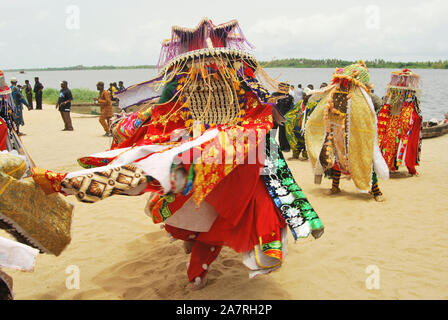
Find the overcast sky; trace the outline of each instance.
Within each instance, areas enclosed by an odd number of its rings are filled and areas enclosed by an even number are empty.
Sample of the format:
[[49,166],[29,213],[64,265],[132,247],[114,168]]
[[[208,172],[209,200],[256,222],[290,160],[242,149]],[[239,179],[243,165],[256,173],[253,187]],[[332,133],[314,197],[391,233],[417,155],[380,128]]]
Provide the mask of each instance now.
[[172,25],[195,27],[203,16],[208,16],[216,25],[237,18],[246,37],[255,47],[254,54],[260,60],[270,60],[276,58],[335,58],[351,60],[380,58],[395,61],[421,61],[448,60],[448,2],[441,0],[422,1],[418,0],[357,1],[347,0],[290,1],[260,0],[256,1],[212,0],[191,1],[99,0],[20,0],[1,2],[0,69],[16,68],[53,67],[80,65],[129,65],[156,64],[162,40],[170,37]]

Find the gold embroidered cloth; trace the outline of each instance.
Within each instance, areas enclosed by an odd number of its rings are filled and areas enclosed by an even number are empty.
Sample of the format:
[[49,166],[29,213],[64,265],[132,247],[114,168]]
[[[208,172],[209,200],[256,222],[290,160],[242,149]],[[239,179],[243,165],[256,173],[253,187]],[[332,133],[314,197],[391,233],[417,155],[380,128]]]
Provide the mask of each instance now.
[[[369,191],[372,177],[373,159],[373,155],[375,139],[375,117],[363,95],[359,87],[355,87],[351,92],[351,100],[349,120],[347,128],[348,136],[348,164],[349,172],[357,188],[362,191]],[[326,131],[324,118],[325,110],[331,95],[331,91],[329,89],[318,104],[307,122],[306,127],[305,141],[308,152],[309,158],[317,175],[322,175],[323,172],[319,172],[319,158],[323,145]]]
[[7,232],[12,232],[14,236],[19,236],[20,241],[37,248],[44,252],[59,255],[71,241],[71,235],[70,231],[72,218],[73,206],[58,194],[46,195],[38,185],[34,182],[32,178],[27,178],[18,180],[2,171],[6,166],[14,160],[9,157],[20,158],[10,155],[0,158],[0,219],[3,225],[8,225]]

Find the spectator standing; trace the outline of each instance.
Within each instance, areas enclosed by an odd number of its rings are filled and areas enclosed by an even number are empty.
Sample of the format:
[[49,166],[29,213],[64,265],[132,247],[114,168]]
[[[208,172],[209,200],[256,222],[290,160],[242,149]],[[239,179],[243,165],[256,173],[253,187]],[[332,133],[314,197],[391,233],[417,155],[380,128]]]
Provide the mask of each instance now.
[[28,103],[28,109],[31,110],[33,109],[33,89],[30,83],[29,84],[29,80],[25,80],[24,90],[26,99]]
[[100,81],[97,84],[97,89],[99,92],[99,97],[94,99],[99,103],[100,109],[100,116],[99,121],[103,128],[105,132],[104,136],[108,136],[108,137],[112,136],[110,130],[110,120],[113,115],[111,95],[108,90],[104,90],[104,83]]
[[39,82],[39,78],[37,77],[35,77],[35,84],[33,90],[35,94],[36,106],[36,110],[42,110],[42,95],[44,86]]
[[303,99],[303,89],[301,84],[298,84],[296,91],[295,89],[297,96],[297,102]]
[[12,79],[11,77],[11,87],[12,97],[14,101],[15,106],[15,110],[12,116],[15,124],[15,129],[17,133],[20,136],[24,134],[20,132],[20,126],[24,126],[23,109],[23,104],[25,104],[28,108],[28,104],[27,102],[22,95],[18,85],[17,84],[17,79],[13,77]]
[[74,130],[72,124],[70,113],[71,106],[71,102],[73,99],[71,91],[68,87],[68,85],[67,81],[62,81],[61,84],[61,89],[59,93],[59,96],[58,101],[55,108],[59,108],[60,113],[64,123],[64,129],[61,131],[72,131]]

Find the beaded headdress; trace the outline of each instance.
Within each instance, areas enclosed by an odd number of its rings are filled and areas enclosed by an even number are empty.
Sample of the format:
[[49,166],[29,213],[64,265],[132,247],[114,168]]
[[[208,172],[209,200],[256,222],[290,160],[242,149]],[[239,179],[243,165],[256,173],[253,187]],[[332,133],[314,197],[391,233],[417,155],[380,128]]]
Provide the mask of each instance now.
[[237,19],[215,26],[209,18],[203,18],[196,28],[188,28],[176,26],[172,27],[171,39],[165,40],[162,44],[162,48],[159,59],[158,68],[162,67],[175,58],[179,59],[183,59],[189,56],[196,56],[212,52],[206,49],[220,48],[230,49],[241,51],[245,51],[248,49],[253,49],[253,47],[245,38],[239,25]]
[[200,109],[210,110],[209,105],[210,97],[218,98],[218,92],[224,89],[224,98],[219,98],[221,107],[236,105],[234,83],[242,79],[260,77],[271,89],[277,89],[277,82],[269,77],[252,54],[246,50],[254,48],[244,36],[237,20],[233,20],[219,25],[214,25],[209,18],[203,18],[195,29],[177,27],[172,27],[171,38],[162,42],[162,47],[158,63],[159,73],[154,79],[132,86],[115,94],[120,100],[120,107],[125,108],[147,102],[153,98],[149,98],[149,93],[157,91],[168,83],[182,79],[180,86],[176,88],[175,99],[187,95],[200,93],[201,98],[194,100],[202,105]]
[[418,107],[419,103],[421,92],[419,85],[420,76],[408,69],[404,69],[400,71],[396,71],[392,72],[391,79],[390,83],[386,87],[386,92],[387,102],[390,104],[398,103],[400,101],[409,100],[415,100]]
[[344,68],[337,68],[333,75],[333,83],[340,81],[345,81],[352,82],[356,85],[363,87],[368,93],[373,86],[370,82],[370,77],[368,69],[363,61],[359,61],[359,62],[348,66]]
[[400,71],[396,71],[392,72],[391,80],[388,86],[388,88],[392,88],[412,90],[419,90],[419,82],[420,76],[417,74],[408,69],[404,69]]

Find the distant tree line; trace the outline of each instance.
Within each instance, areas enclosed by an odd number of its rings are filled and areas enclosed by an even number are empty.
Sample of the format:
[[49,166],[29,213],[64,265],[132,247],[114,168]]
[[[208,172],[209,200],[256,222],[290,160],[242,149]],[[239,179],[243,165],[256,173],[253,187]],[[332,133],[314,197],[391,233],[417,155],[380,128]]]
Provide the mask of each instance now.
[[[289,59],[278,59],[270,61],[262,61],[260,64],[266,68],[273,68],[277,67],[288,68],[328,68],[345,67],[358,61],[352,61],[336,59],[316,59],[294,58]],[[431,61],[423,62],[396,62],[386,61],[382,59],[375,59],[373,60],[366,60],[364,61],[369,68],[392,68],[401,69],[405,68],[414,69],[448,69],[448,60]],[[99,66],[88,66],[79,65],[77,66],[44,68],[24,69],[10,69],[5,71],[53,71],[76,70],[99,70],[122,69],[147,69],[156,68],[155,65],[118,66],[107,65]]]
[[[289,59],[282,59],[260,62],[264,67],[271,68],[279,67],[302,68],[328,68],[345,67],[358,61],[352,61],[336,59],[319,59],[291,58]],[[415,69],[448,69],[448,60],[431,61],[423,62],[396,62],[386,61],[382,59],[375,59],[373,60],[366,60],[364,61],[369,68],[395,68],[400,69],[404,68]]]
[[90,66],[76,65],[78,66],[58,67],[33,68],[25,69],[8,69],[4,71],[8,71],[10,72],[27,71],[55,71],[78,70],[102,70],[123,69],[147,69],[156,68],[156,66],[152,65],[147,65],[125,66],[116,66],[110,65],[94,66]]

